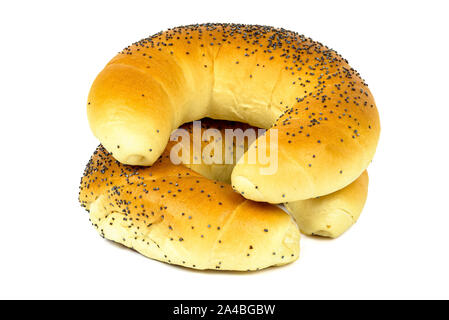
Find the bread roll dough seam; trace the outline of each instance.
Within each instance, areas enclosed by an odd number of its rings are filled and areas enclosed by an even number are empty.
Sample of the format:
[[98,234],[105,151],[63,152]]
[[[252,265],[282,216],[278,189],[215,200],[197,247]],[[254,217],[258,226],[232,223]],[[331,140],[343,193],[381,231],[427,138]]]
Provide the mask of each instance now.
[[[106,67],[115,65],[117,66],[121,66],[135,70],[142,74],[145,77],[149,79],[154,83],[161,88],[164,93],[168,98],[170,103],[170,106],[166,106],[173,110],[175,104],[167,87],[162,83],[156,79],[150,76],[143,70],[142,69],[130,64],[126,64],[119,62],[112,62]],[[177,122],[178,122],[177,119],[172,119],[172,125]],[[177,112],[172,112],[174,113],[175,117],[179,114]],[[184,76],[183,74],[183,78],[185,78]]]
[[[278,87],[279,83],[280,84],[283,72],[283,71],[284,70],[280,69],[279,73],[273,87],[272,91],[271,91],[269,104],[267,109],[268,109],[269,112],[271,110],[273,106],[273,102],[274,98],[273,98],[275,91]],[[283,109],[287,110],[288,106],[284,106],[286,107]],[[270,126],[272,126],[277,122],[275,122]]]
[[249,200],[246,199],[240,203],[233,211],[228,217],[226,222],[225,223],[221,228],[222,232],[218,233],[213,246],[211,249],[211,252],[209,256],[209,264],[214,258],[215,260],[215,250],[217,247],[222,237],[226,232],[226,230],[230,224],[233,220],[239,208]]
[[286,152],[282,152],[283,156],[285,156],[290,160],[297,164],[298,168],[300,168],[301,172],[304,172],[303,177],[305,176],[308,182],[308,187],[313,190],[315,190],[315,186],[312,182],[311,177],[309,174],[306,174],[306,168],[302,165],[293,157],[287,153]]

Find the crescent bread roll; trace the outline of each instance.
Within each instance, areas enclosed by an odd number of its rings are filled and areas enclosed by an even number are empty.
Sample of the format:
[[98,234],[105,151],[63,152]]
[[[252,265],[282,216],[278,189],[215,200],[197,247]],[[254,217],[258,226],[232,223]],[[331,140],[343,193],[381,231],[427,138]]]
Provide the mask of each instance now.
[[[278,203],[307,199],[331,193],[348,185],[364,171],[374,155],[380,132],[379,116],[372,96],[366,84],[339,54],[319,43],[293,32],[264,26],[225,24],[206,24],[174,28],[141,40],[126,48],[110,61],[93,83],[89,96],[87,110],[91,129],[101,142],[120,162],[133,165],[152,165],[164,151],[172,131],[185,123],[205,117],[243,122],[259,127],[268,129],[267,136],[275,129],[278,134],[278,170],[270,175],[260,174],[265,167],[264,162],[248,163],[243,156],[232,171],[232,183],[233,187],[248,199]],[[258,139],[253,146],[270,153],[271,145],[263,146]]]
[[170,147],[152,167],[141,167],[124,165],[115,160],[101,145],[95,152],[88,164],[81,182],[79,198],[81,204],[89,211],[92,223],[102,236],[131,248],[150,258],[168,263],[196,269],[235,270],[242,271],[257,270],[276,265],[282,265],[295,261],[299,254],[299,231],[297,226],[289,215],[276,207],[268,204],[249,201],[233,191],[229,185],[207,179],[182,165],[173,165],[168,158]]
[[368,188],[368,174],[366,170],[361,176],[348,186],[334,193],[321,197],[306,200],[287,203],[284,205],[287,209],[295,218],[302,233],[309,235],[317,235],[327,237],[335,238],[341,235],[357,221],[364,207],[367,198]]
[[[357,221],[361,213],[367,198],[368,188],[368,174],[365,170],[364,173],[353,182],[347,186],[333,193],[316,198],[309,199],[286,203],[284,204],[287,210],[293,215],[300,229],[304,234],[311,235],[316,235],[335,238],[341,235]],[[215,146],[208,149],[214,151],[221,149],[221,161],[223,164],[207,164],[203,162],[199,164],[193,164],[193,154],[185,165],[197,172],[210,179],[218,180],[227,183],[231,181],[231,172],[237,160],[236,156],[239,149],[246,151],[248,147],[247,140],[239,141],[235,140],[231,148],[226,148],[222,140],[208,139],[201,139],[201,149],[203,156],[207,156],[211,155],[204,152],[208,145]],[[254,128],[246,124],[236,122],[220,121],[209,119],[202,119],[201,124],[201,136],[209,129],[214,129],[219,131],[223,137],[226,129],[234,130],[239,129],[244,130]],[[190,143],[193,150],[193,136],[192,123],[188,123],[181,127],[189,132],[191,138]],[[224,164],[227,155],[234,161],[229,164]]]

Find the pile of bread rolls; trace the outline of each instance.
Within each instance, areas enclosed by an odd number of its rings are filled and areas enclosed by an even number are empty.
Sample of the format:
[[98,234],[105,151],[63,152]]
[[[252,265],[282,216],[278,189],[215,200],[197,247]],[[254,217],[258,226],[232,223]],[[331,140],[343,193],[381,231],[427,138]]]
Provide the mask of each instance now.
[[[366,170],[374,155],[380,132],[380,122],[374,100],[367,86],[356,71],[336,52],[317,42],[291,31],[264,26],[228,24],[204,24],[179,27],[161,32],[127,47],[111,60],[96,78],[89,93],[87,111],[91,129],[101,143],[89,161],[81,181],[79,198],[81,205],[89,211],[92,223],[103,237],[123,244],[153,259],[190,268],[201,269],[251,271],[290,263],[298,259],[300,233],[336,238],[357,221],[367,197],[368,177]],[[223,133],[227,129],[264,128],[267,132],[251,143],[236,144],[220,153],[224,160],[231,152],[232,163],[195,163],[190,157],[176,164],[171,160],[171,152],[176,143],[170,136],[178,127],[192,132],[192,121],[201,120],[201,130],[213,128]],[[277,169],[269,174],[260,174],[268,165],[261,161],[248,161],[249,155],[256,151],[268,154],[276,153]],[[201,140],[201,150],[219,141],[213,139],[209,141]],[[266,138],[276,136],[276,144],[266,144]],[[235,156],[238,150],[244,150],[241,157]]]

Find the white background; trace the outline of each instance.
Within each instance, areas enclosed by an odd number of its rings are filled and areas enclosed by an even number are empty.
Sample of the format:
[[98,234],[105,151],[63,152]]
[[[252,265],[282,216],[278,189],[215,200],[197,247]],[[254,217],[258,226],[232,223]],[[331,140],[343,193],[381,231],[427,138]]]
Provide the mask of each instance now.
[[[447,1],[261,1],[109,1],[27,1],[3,1],[0,5],[0,85],[1,129],[0,278],[0,298],[69,298],[222,299],[227,298],[268,299],[331,298],[449,298],[449,224],[448,195],[449,59]],[[199,272],[171,266],[154,261],[102,239],[91,226],[87,214],[77,202],[79,180],[86,163],[98,143],[89,130],[85,110],[88,91],[96,75],[118,51],[135,41],[169,27],[200,22],[233,22],[272,25],[298,31],[337,50],[358,70],[369,84],[380,111],[382,130],[378,151],[370,168],[369,198],[359,222],[338,240],[322,240],[302,236],[300,260],[288,266],[250,274]]]

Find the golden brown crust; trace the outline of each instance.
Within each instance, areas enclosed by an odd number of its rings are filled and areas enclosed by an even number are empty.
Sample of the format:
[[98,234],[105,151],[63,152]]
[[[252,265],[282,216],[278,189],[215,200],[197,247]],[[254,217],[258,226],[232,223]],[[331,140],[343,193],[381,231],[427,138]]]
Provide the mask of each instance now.
[[296,33],[271,27],[227,24],[208,24],[175,28],[142,40],[125,49],[106,66],[94,83],[89,96],[88,113],[91,129],[103,144],[122,163],[151,165],[164,150],[171,131],[184,123],[207,116],[218,119],[242,121],[255,126],[279,130],[279,170],[271,176],[262,176],[259,171],[264,165],[240,163],[235,167],[232,179],[235,189],[250,199],[275,203],[305,199],[330,193],[340,189],[352,182],[363,172],[374,155],[380,131],[379,119],[373,98],[365,83],[343,58],[334,51],[310,39]]
[[124,165],[115,160],[101,145],[95,152],[88,164],[81,182],[79,199],[81,204],[90,212],[91,221],[103,237],[123,244],[151,258],[165,262],[198,269],[233,270],[243,271],[260,269],[275,265],[290,263],[298,258],[299,250],[299,230],[289,215],[278,208],[269,204],[253,202],[245,199],[233,191],[229,185],[207,179],[182,165],[173,165],[168,158],[170,146],[158,161],[151,167],[141,167]]

